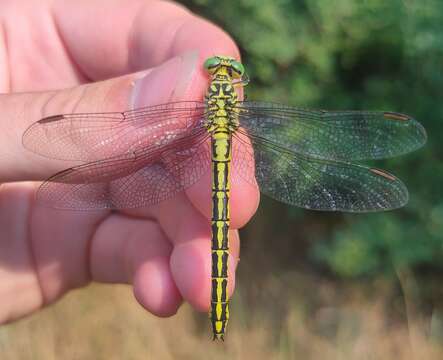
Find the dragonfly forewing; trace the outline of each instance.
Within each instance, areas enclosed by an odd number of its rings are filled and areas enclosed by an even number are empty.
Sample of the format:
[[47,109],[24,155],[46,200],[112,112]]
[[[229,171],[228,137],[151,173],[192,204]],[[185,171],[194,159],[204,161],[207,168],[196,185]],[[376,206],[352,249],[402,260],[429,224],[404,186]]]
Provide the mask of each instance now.
[[174,140],[185,132],[193,128],[202,127],[205,116],[205,103],[196,101],[186,101],[158,105],[121,112],[93,113],[78,113],[57,115],[44,118],[30,126],[23,135],[23,143],[25,148],[43,156],[54,159],[78,161],[94,161],[136,151],[142,148],[161,147]]
[[244,101],[238,105],[240,122],[242,127],[247,135],[265,140],[291,151],[314,158],[344,161],[387,158],[397,156],[415,150],[423,145],[426,141],[426,133],[423,127],[414,119],[406,115],[392,112],[362,111],[333,111],[304,109],[273,103]]

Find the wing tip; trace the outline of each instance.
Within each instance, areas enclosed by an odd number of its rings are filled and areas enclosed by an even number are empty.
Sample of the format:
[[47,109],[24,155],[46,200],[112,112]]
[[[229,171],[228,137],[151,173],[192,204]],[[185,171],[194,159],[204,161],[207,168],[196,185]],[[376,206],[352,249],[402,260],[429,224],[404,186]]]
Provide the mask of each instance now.
[[421,137],[419,147],[423,146],[427,141],[428,136],[426,130],[422,124],[417,121],[416,120],[417,131],[420,135]]
[[393,175],[383,170],[376,168],[370,168],[369,170],[374,174],[382,177],[390,181],[397,183],[397,190],[398,192],[397,201],[385,207],[376,208],[369,211],[383,211],[399,209],[407,204],[409,200],[409,193],[404,183],[399,179]]
[[403,153],[410,152],[422,147],[427,141],[428,136],[426,130],[423,125],[414,118],[408,115],[400,113],[387,111],[383,113],[384,118],[388,120],[398,121],[407,123],[410,128],[411,133],[410,135],[416,137],[416,142],[415,147],[412,147]]

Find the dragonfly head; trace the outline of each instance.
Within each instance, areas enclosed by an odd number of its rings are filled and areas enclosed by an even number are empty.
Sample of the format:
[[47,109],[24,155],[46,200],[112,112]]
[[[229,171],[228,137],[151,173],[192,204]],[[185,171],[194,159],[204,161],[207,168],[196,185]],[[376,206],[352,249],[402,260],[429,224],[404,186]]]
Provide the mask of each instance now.
[[242,79],[245,73],[244,66],[238,61],[231,57],[223,56],[214,56],[207,59],[204,64],[205,69],[207,70],[209,74],[214,75],[220,74],[223,75],[229,75],[233,79]]

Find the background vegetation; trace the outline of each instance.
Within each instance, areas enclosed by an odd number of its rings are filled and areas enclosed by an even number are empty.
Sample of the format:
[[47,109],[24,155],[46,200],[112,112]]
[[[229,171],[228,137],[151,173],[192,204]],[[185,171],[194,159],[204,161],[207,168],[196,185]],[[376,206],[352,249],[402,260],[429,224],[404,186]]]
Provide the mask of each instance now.
[[[316,108],[386,110],[404,112],[417,118],[428,131],[429,139],[426,147],[409,155],[376,164],[398,175],[409,187],[411,200],[406,208],[394,212],[364,215],[347,215],[313,212],[290,208],[265,198],[255,218],[242,232],[242,257],[227,343],[223,346],[209,342],[207,316],[195,315],[186,305],[175,318],[165,320],[155,319],[138,309],[126,288],[93,287],[70,295],[61,303],[29,319],[0,330],[0,351],[5,359],[58,359],[227,358],[253,358],[356,359],[441,359],[443,354],[443,316],[441,279],[443,275],[443,147],[438,138],[443,129],[443,2],[438,0],[392,0],[388,1],[326,0],[238,0],[234,2],[215,0],[193,0],[184,2],[189,8],[220,25],[236,39],[252,81],[247,90],[249,98]],[[24,343],[31,345],[33,358],[22,352]],[[22,334],[11,351],[11,337]]]
[[[238,1],[234,3],[206,0],[190,1],[196,11],[214,20],[234,36],[242,50],[243,59],[253,80],[247,90],[250,99],[266,99],[305,107],[339,109],[391,110],[410,114],[423,123],[430,135],[426,148],[415,153],[377,164],[398,174],[408,185],[411,195],[410,204],[402,211],[358,216],[354,215],[334,217],[335,223],[315,244],[304,244],[294,256],[318,260],[339,277],[373,276],[392,273],[396,267],[441,269],[443,231],[443,165],[441,161],[443,149],[436,135],[443,130],[443,102],[439,101],[443,90],[443,3],[438,1],[367,1],[341,0],[332,2],[325,0]],[[305,211],[291,211],[300,235],[294,235],[293,242],[300,242],[301,232],[313,238],[312,231],[303,231],[313,221],[322,225],[331,223],[330,214],[315,214]],[[313,256],[306,257],[306,252]]]

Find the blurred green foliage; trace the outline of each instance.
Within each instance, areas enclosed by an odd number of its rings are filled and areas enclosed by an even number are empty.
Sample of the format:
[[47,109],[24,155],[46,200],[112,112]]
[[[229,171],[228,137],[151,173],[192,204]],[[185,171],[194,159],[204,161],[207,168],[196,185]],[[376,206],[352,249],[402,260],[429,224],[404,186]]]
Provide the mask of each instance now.
[[[396,269],[405,268],[442,270],[443,236],[443,147],[438,138],[443,131],[443,2],[438,0],[359,0],[274,0],[238,0],[234,2],[214,0],[194,0],[184,2],[192,10],[213,21],[226,30],[237,42],[241,50],[244,63],[252,81],[247,90],[249,99],[266,100],[313,108],[387,110],[407,113],[417,118],[428,130],[429,140],[425,148],[400,158],[386,160],[376,165],[397,174],[407,185],[410,191],[410,201],[406,208],[395,212],[337,217],[331,231],[322,234],[320,241],[303,243],[308,245],[304,255],[311,254],[310,259],[325,265],[335,274],[345,277],[369,276],[392,273]],[[329,214],[314,217],[318,227],[327,222]],[[308,210],[302,214],[295,212],[299,228],[305,226],[299,216],[310,217]],[[309,235],[309,231],[300,228],[300,233]]]

